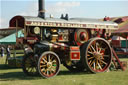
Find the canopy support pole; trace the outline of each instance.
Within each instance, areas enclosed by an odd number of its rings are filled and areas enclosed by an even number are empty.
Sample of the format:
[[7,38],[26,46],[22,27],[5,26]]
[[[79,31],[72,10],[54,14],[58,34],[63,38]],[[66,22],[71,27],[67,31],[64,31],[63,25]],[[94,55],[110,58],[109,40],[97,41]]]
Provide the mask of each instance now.
[[128,52],[128,38],[127,40],[128,36],[128,33],[126,36],[126,52]]

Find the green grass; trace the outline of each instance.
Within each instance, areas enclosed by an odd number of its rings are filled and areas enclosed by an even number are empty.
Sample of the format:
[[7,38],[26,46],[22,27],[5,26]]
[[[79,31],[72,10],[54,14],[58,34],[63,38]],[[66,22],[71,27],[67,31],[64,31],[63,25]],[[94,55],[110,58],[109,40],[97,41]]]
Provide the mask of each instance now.
[[[83,72],[73,73],[69,71],[64,67],[61,64],[61,68],[60,71],[58,75],[52,78],[48,79],[44,79],[41,77],[40,76],[36,77],[29,77],[25,75],[24,74],[20,68],[15,69],[13,68],[9,68],[8,66],[4,65],[4,59],[1,59],[0,57],[0,85],[128,85],[128,69],[125,71],[117,70],[119,71],[112,71],[103,73],[93,74],[85,72]],[[127,61],[128,61],[128,59],[121,59]]]

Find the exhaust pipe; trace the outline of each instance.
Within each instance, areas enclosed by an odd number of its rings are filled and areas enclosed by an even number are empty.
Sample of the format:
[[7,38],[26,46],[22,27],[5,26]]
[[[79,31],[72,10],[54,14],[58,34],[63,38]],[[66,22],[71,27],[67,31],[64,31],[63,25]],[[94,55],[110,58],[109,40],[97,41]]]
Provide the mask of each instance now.
[[39,10],[38,17],[43,18],[45,18],[45,5],[44,0],[38,0],[38,1]]

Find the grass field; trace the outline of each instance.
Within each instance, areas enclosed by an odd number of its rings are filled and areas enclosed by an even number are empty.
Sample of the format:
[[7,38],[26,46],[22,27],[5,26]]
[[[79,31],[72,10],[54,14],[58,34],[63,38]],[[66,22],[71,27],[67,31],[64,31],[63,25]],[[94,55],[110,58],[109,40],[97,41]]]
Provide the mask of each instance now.
[[[13,69],[15,68],[9,68],[8,66],[4,65],[4,60],[5,62],[4,58],[0,58],[0,85],[128,85],[128,69],[125,71],[117,70],[119,71],[112,71],[103,73],[93,74],[85,72],[73,73],[67,70],[65,67],[61,66],[60,73],[56,76],[52,78],[48,79],[44,79],[41,77],[40,76],[36,77],[29,77],[25,75],[23,74],[25,73],[23,73],[21,68]],[[128,57],[127,59],[121,59],[127,61],[128,61]]]

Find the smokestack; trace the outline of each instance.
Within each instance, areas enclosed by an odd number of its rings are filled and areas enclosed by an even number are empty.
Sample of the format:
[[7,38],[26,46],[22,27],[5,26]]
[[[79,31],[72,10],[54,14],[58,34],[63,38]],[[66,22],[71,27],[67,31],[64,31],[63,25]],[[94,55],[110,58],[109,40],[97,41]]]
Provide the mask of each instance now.
[[44,0],[38,0],[39,8],[39,10],[38,17],[45,18],[45,5]]

